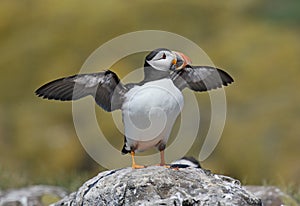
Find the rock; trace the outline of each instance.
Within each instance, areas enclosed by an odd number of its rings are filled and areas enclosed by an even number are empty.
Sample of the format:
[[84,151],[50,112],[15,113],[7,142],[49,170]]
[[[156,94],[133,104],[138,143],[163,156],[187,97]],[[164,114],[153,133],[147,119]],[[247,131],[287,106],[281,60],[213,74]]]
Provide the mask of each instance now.
[[82,185],[77,192],[73,193],[53,205],[60,206],[66,205],[70,206],[77,205],[85,206],[92,205],[221,205],[239,206],[248,205],[262,205],[261,200],[246,190],[242,188],[239,181],[229,177],[214,174],[207,170],[189,167],[187,168],[173,169],[156,166],[153,166],[142,169],[137,169],[127,168],[102,172],[95,177],[89,180]]
[[1,192],[0,193],[0,206],[33,206],[31,205],[38,206],[49,205],[49,204],[57,201],[68,194],[65,190],[59,187],[42,185],[37,185],[19,189],[12,189],[7,191]]
[[274,186],[244,186],[245,189],[251,192],[256,196],[260,198],[261,198],[262,201],[264,206],[278,206],[282,205],[297,206],[298,204],[294,199],[285,193],[283,192],[278,188]]

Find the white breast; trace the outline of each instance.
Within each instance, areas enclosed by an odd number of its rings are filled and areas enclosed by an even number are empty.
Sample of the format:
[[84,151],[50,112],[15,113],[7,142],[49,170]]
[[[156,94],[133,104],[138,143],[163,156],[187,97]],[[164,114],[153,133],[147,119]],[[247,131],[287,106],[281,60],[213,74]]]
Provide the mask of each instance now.
[[129,145],[139,146],[137,150],[144,150],[155,146],[159,141],[163,141],[166,143],[169,137],[171,130],[176,119],[182,109],[184,103],[182,94],[170,79],[162,79],[146,83],[141,86],[136,86],[129,91],[125,96],[125,101],[123,105],[122,110],[125,133]]

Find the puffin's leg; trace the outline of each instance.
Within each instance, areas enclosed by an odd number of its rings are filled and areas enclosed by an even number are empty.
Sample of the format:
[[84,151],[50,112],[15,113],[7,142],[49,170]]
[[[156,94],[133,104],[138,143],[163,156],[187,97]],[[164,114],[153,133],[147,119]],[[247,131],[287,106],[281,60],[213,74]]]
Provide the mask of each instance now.
[[166,147],[166,144],[162,142],[160,142],[158,146],[158,150],[160,151],[160,161],[161,159],[159,166],[164,166],[169,168],[168,164],[167,166],[166,164],[164,155],[164,151]]
[[161,150],[160,153],[160,160],[161,158],[160,166],[165,166],[166,165],[165,162],[164,154],[164,150]]
[[134,151],[131,151],[132,163],[132,168],[135,169],[145,168],[145,166],[141,165],[137,165],[135,162],[135,161],[134,157],[135,153]]

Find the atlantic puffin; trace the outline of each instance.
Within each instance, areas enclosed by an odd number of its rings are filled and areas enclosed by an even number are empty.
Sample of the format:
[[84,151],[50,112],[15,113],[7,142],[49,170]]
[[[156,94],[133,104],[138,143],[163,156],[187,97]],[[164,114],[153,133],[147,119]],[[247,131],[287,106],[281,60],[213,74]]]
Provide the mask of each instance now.
[[96,103],[103,109],[108,112],[120,109],[122,112],[122,116],[124,127],[124,145],[122,150],[122,154],[130,153],[132,158],[132,168],[142,168],[145,166],[136,164],[134,158],[135,153],[144,151],[153,148],[157,148],[160,152],[160,166],[166,165],[164,156],[164,152],[172,128],[176,119],[182,110],[184,102],[182,90],[186,88],[199,92],[220,88],[233,82],[233,78],[226,72],[218,68],[207,66],[192,66],[190,58],[180,52],[174,51],[164,48],[159,48],[152,51],[145,57],[144,66],[144,78],[141,82],[135,83],[123,84],[117,74],[110,70],[95,73],[83,74],[77,74],[72,76],[60,78],[45,84],[35,91],[36,95],[45,99],[65,101],[77,100],[90,95],[94,98]]

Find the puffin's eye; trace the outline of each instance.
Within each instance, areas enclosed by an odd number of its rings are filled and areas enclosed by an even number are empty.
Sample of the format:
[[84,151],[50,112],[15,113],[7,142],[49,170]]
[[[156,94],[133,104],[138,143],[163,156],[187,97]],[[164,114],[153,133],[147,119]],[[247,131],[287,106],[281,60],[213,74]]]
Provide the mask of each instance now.
[[165,53],[161,53],[159,54],[156,56],[155,56],[153,60],[163,60],[167,58],[166,54]]

